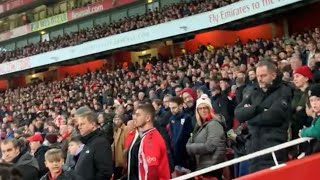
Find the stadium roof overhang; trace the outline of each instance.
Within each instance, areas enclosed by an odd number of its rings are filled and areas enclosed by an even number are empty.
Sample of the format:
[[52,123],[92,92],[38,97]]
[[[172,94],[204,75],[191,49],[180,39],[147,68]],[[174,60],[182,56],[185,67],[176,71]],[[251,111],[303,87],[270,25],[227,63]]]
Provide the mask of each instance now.
[[[287,12],[299,8],[306,6],[306,5],[320,1],[320,0],[305,0],[299,1],[299,2],[285,6],[283,7],[260,13],[257,15],[251,16],[244,18],[240,18],[239,20],[233,21],[220,25],[212,27],[200,29],[200,30],[184,33],[172,36],[151,41],[145,41],[141,43],[134,43],[131,45],[116,48],[96,53],[88,53],[88,55],[81,56],[77,58],[73,58],[67,61],[61,61],[57,60],[53,63],[36,67],[32,67],[32,70],[37,70],[46,67],[59,64],[60,65],[71,65],[78,64],[92,60],[104,58],[109,57],[115,52],[120,50],[125,51],[125,50],[130,51],[135,51],[144,49],[148,49],[151,47],[155,47],[160,44],[163,44],[164,41],[184,41],[198,33],[210,31],[215,30],[236,30],[241,29],[263,23],[264,22],[268,22],[272,21],[272,18],[279,18]],[[1,63],[0,66],[0,74],[2,74],[2,77],[7,77],[10,75],[24,73],[27,71],[30,71],[30,68],[17,72],[1,73]],[[175,23],[172,21],[168,23]],[[101,41],[101,39],[94,41]],[[120,41],[115,43],[121,43]],[[56,57],[50,57],[53,58],[58,58]],[[108,46],[107,44],[104,45]]]

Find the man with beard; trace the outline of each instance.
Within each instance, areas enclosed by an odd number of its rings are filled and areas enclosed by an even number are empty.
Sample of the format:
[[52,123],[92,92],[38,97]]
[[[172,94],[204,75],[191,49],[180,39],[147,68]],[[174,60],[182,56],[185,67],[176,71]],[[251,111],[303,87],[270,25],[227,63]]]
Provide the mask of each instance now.
[[[288,130],[291,111],[290,107],[292,96],[292,89],[282,81],[280,76],[277,73],[277,69],[275,65],[268,61],[262,61],[257,64],[256,74],[259,87],[254,89],[250,96],[242,101],[235,110],[235,117],[241,122],[247,121],[250,134],[248,141],[247,148],[248,153],[252,153],[261,150],[286,142],[288,139]],[[250,173],[271,167],[275,165],[272,157],[270,154],[255,158],[249,161]],[[285,150],[280,150],[275,153],[279,163],[284,163],[287,159],[287,154]]]
[[178,167],[185,167],[185,168],[189,166],[187,160],[188,155],[186,149],[186,145],[191,133],[192,133],[193,129],[192,120],[191,116],[183,111],[183,99],[179,97],[172,97],[170,100],[169,105],[172,115],[169,119],[170,123],[169,133],[171,137],[171,144],[173,155],[174,165]]
[[195,115],[195,104],[197,97],[197,96],[196,92],[192,91],[194,90],[190,88],[184,88],[180,93],[181,98],[182,96],[184,108],[184,112],[188,114],[192,117]]

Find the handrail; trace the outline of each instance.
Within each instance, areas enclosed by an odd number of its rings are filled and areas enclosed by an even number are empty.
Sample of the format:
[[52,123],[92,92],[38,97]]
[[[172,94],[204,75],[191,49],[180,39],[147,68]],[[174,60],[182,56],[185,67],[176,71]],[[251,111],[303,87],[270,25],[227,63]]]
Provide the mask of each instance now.
[[271,153],[273,153],[276,151],[283,149],[299,144],[312,140],[312,138],[300,138],[281,144],[265,149],[259,151],[228,161],[215,165],[184,175],[173,179],[174,180],[184,180],[192,178],[209,172],[226,167],[244,161],[258,157],[264,155]]

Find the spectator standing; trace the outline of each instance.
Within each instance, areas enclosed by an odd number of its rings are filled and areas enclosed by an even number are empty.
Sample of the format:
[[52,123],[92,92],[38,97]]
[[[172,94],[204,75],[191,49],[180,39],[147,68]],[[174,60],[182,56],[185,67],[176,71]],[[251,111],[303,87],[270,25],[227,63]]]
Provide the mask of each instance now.
[[316,138],[316,140],[312,140],[311,143],[311,152],[319,152],[320,150],[320,145],[319,141],[320,137],[320,84],[316,84],[312,85],[309,91],[309,95],[308,97],[310,102],[311,108],[315,116],[314,115],[314,119],[310,127],[303,128],[303,129],[299,131],[299,136],[302,137],[309,137]]
[[[259,87],[254,90],[250,96],[242,101],[237,107],[235,111],[236,118],[241,122],[248,121],[248,127],[250,134],[248,141],[247,152],[251,153],[271,147],[288,141],[288,130],[291,111],[290,105],[292,96],[292,89],[282,81],[280,76],[277,75],[277,70],[275,65],[268,61],[262,61],[257,64],[256,73]],[[255,172],[270,167],[274,165],[273,159],[271,155],[264,155],[249,161],[250,173]],[[281,164],[287,160],[287,154],[285,150],[276,152],[276,157]]]
[[117,179],[121,178],[122,177],[123,169],[123,165],[124,161],[123,159],[125,144],[125,139],[128,133],[128,129],[127,128],[123,122],[124,116],[122,115],[116,115],[114,118],[114,143],[112,144],[112,148],[114,163],[114,178]]
[[109,143],[112,144],[114,140],[113,135],[114,137],[113,126],[113,119],[115,114],[113,113],[99,113],[98,118],[98,122],[102,131],[105,133],[108,138]]
[[48,172],[48,170],[45,165],[45,154],[49,148],[48,147],[48,146],[42,146],[43,138],[40,134],[35,134],[28,139],[30,148],[30,154],[35,157],[38,163],[39,167],[40,176],[42,177],[44,175]]
[[69,132],[68,127],[67,125],[61,125],[59,130],[60,136],[58,139],[59,144],[60,142],[60,147],[62,151],[63,151],[65,156],[66,156],[67,153],[69,140],[71,139],[71,132]]
[[39,180],[39,166],[37,160],[27,152],[28,153],[21,153],[19,148],[18,141],[14,139],[6,139],[2,141],[1,142],[1,149],[2,157],[1,162],[14,164],[14,167],[18,169],[21,173],[23,178],[23,180]]
[[75,167],[79,158],[80,154],[84,147],[84,143],[83,145],[79,137],[72,137],[70,140],[68,148],[68,153],[66,159],[65,166],[64,164],[64,169],[69,170],[74,170]]
[[78,122],[78,126],[81,136],[81,142],[86,145],[81,152],[77,163],[75,167],[75,172],[82,177],[87,180],[103,180],[110,179],[113,173],[112,156],[111,146],[105,134],[98,127],[98,121],[97,116],[88,106],[84,106],[76,110],[75,117]]
[[306,106],[306,103],[308,98],[309,84],[312,80],[312,74],[311,69],[307,66],[303,66],[301,67],[296,69],[293,73],[293,81],[296,88],[296,89],[293,96],[291,106],[292,106],[293,116],[291,128],[292,130],[292,139],[295,139],[299,137],[298,134],[299,130],[303,128],[303,126],[310,126],[310,122],[308,121],[308,117],[305,110]]
[[184,112],[188,114],[192,117],[195,115],[195,103],[197,98],[197,94],[193,89],[189,88],[185,88],[180,92],[180,96],[182,97],[184,105]]
[[[186,146],[188,153],[196,157],[196,169],[198,170],[209,167],[216,164],[223,162],[225,160],[226,148],[226,140],[225,125],[224,118],[218,114],[214,114],[212,106],[211,101],[207,95],[203,95],[197,100],[196,109],[196,117],[199,129],[191,136]],[[218,170],[211,172],[204,175],[203,176],[215,177],[222,180],[222,170]]]
[[224,116],[226,122],[225,122],[228,130],[231,129],[233,124],[232,125],[233,120],[231,114],[229,113],[231,108],[232,110],[233,108],[232,103],[228,98],[226,95],[221,93],[221,89],[218,85],[217,87],[214,87],[211,92],[212,96],[211,98],[212,102],[212,105],[215,113],[220,114]]
[[170,123],[169,128],[169,132],[171,139],[171,145],[173,158],[175,167],[179,168],[181,167],[188,168],[187,158],[188,156],[186,149],[186,145],[189,138],[193,130],[192,119],[189,115],[184,112],[183,111],[183,102],[182,98],[178,97],[172,97],[170,100],[169,105],[172,115],[169,119]]
[[49,170],[49,172],[43,176],[40,180],[64,180],[84,180],[82,177],[76,174],[72,171],[65,171],[63,170],[64,160],[63,151],[59,149],[51,149],[45,153],[45,163]]
[[170,171],[165,142],[164,141],[159,132],[155,129],[153,124],[155,115],[155,110],[151,104],[145,104],[139,106],[136,111],[133,117],[133,120],[137,129],[130,132],[126,140],[126,149],[128,149],[128,179],[132,180],[141,179],[152,179],[165,180],[170,179]]

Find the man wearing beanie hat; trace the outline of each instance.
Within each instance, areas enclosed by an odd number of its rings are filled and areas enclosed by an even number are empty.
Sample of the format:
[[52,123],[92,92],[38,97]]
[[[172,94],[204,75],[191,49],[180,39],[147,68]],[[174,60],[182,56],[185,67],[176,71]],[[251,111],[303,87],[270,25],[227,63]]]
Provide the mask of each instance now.
[[298,68],[293,71],[293,74],[299,74],[309,79],[310,80],[312,80],[313,76],[311,69],[307,66],[302,66]]
[[[308,66],[302,66],[293,71],[293,82],[295,86],[294,96],[293,96],[291,104],[292,110],[292,119],[291,123],[292,139],[296,139],[299,138],[298,134],[300,129],[304,126],[310,126],[311,121],[308,121],[308,117],[305,110],[306,104],[308,97],[309,83],[312,79],[312,75],[311,70]],[[298,149],[302,150],[302,147]]]
[[[315,117],[313,121],[311,126],[307,128],[303,128],[299,133],[301,137],[310,137],[315,138],[319,140],[320,138],[320,84],[315,84],[310,87],[309,94],[309,99],[311,107],[311,108],[315,114]],[[316,150],[319,151],[320,149]]]
[[195,110],[195,102],[197,98],[197,95],[195,91],[192,90],[194,89],[189,88],[185,88],[180,92],[180,96],[182,97],[184,105],[184,112],[187,113],[192,117],[194,116]]

